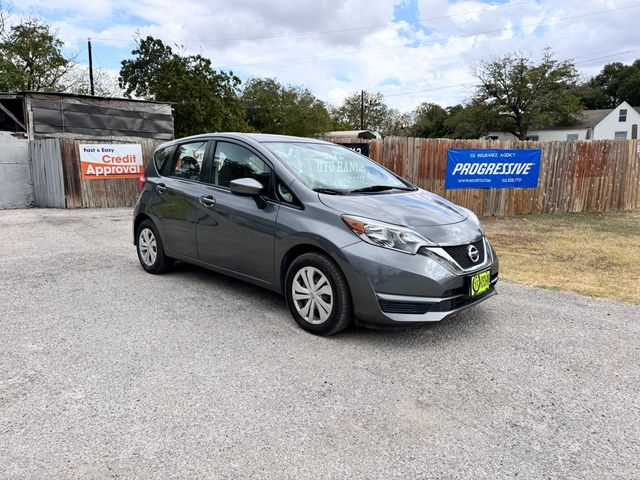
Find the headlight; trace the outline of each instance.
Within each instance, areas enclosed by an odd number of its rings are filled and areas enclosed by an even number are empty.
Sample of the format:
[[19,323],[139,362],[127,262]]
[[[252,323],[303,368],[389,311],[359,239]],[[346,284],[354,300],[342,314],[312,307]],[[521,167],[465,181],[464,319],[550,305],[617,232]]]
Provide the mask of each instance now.
[[436,246],[435,243],[425,238],[416,232],[408,228],[376,221],[365,218],[352,216],[343,215],[342,219],[349,228],[364,241],[373,245],[400,251],[411,254],[416,254],[419,249],[423,246]]

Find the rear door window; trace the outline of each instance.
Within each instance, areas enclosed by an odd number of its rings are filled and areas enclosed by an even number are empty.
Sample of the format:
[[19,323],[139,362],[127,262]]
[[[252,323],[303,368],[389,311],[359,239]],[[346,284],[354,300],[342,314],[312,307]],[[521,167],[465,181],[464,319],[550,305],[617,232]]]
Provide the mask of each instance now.
[[177,147],[171,176],[181,178],[192,180],[200,180],[200,176],[202,168],[206,148],[208,141],[200,141],[182,144]]

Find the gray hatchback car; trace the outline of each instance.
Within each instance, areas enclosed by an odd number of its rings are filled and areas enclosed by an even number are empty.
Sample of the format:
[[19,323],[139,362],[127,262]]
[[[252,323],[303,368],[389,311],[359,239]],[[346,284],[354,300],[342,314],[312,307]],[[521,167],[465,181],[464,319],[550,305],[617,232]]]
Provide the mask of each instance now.
[[141,265],[148,273],[162,273],[177,258],[282,293],[296,322],[305,330],[320,335],[334,334],[354,323],[365,326],[390,327],[437,321],[493,296],[498,276],[498,259],[476,216],[470,211],[415,186],[371,160],[344,147],[315,139],[261,134],[218,133],[187,137],[159,146],[140,181],[144,183],[134,213],[134,240]]

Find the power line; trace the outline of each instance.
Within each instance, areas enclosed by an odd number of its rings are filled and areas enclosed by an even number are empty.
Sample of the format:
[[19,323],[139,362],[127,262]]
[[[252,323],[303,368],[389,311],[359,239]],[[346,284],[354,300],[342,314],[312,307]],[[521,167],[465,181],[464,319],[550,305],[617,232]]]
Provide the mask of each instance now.
[[622,47],[618,47],[614,48],[609,49],[592,52],[590,52],[587,54],[576,56],[571,57],[573,61],[574,60],[594,56],[592,55],[597,55],[605,53],[613,52],[618,50]]
[[640,50],[636,49],[634,50],[629,50],[610,55],[603,56],[592,58],[591,58],[578,62],[574,63],[577,65],[578,64],[588,63],[594,61],[618,56],[622,55],[636,52],[640,51]]
[[[344,52],[334,53],[315,56],[310,56],[249,63],[240,63],[224,65],[219,68],[231,69],[235,67],[264,65],[268,64],[289,63],[311,60],[317,60],[321,59],[367,52],[393,49],[406,46],[406,44],[395,44],[390,46],[355,50]],[[635,4],[630,6],[604,10],[577,15],[569,16],[558,19],[553,22],[523,24],[518,27],[522,28],[533,26],[537,27],[550,26],[555,23],[609,13],[631,9],[640,7],[640,4]],[[512,26],[504,28],[477,32],[467,34],[457,35],[456,38],[464,38],[502,32],[512,30]],[[439,40],[432,40],[430,39],[416,43],[421,46],[438,43]]]
[[[275,34],[255,36],[235,37],[205,40],[193,38],[180,40],[186,42],[213,43],[244,41],[269,39],[290,38],[297,38],[311,36],[329,35],[333,34],[367,30],[382,29],[394,26],[399,26],[404,24],[411,25],[419,24],[427,22],[469,15],[529,4],[536,3],[536,0],[531,0],[516,3],[497,5],[491,5],[486,8],[454,14],[431,17],[422,17],[410,22],[396,22],[359,27],[355,27],[343,29],[305,32],[290,34]],[[126,40],[123,39],[115,39],[111,37],[106,37],[94,36],[93,39],[102,39],[112,41]],[[126,41],[132,41],[128,38]]]
[[[398,96],[409,95],[420,93],[425,93],[435,91],[461,87],[472,87],[477,86],[480,84],[468,83],[464,83],[458,84],[444,86],[418,90],[399,92],[387,94],[382,94],[385,98]],[[574,62],[575,65],[589,62],[606,58],[609,58],[622,55],[636,52],[640,51],[640,50],[636,49],[637,50],[629,50],[609,55],[592,58],[587,59],[579,62]],[[610,51],[612,50],[606,50],[603,52]],[[585,56],[577,57],[578,58],[582,58]]]
[[474,86],[474,84],[465,83],[461,84],[449,85],[445,86],[432,88],[419,90],[410,91],[394,93],[390,94],[383,94],[384,97],[392,97],[405,95],[409,95],[418,93],[422,93],[435,91],[453,88],[469,86]]
[[255,40],[277,38],[295,38],[309,36],[327,35],[339,33],[343,33],[366,30],[381,29],[404,24],[413,25],[433,21],[475,14],[505,8],[509,8],[537,2],[533,1],[525,1],[516,3],[499,5],[492,5],[486,8],[454,14],[431,17],[423,17],[410,22],[395,22],[368,26],[343,29],[309,32],[305,32],[297,34],[278,34],[249,37],[241,37],[221,39],[206,40],[201,42],[211,43],[231,41]]

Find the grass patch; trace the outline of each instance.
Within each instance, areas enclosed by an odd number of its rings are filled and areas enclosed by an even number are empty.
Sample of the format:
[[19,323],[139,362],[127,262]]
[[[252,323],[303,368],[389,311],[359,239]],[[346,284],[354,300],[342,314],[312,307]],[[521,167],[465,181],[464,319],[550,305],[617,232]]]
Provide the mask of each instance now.
[[507,280],[528,285],[554,289],[570,290],[589,295],[604,297],[640,304],[640,211],[607,213],[585,214],[536,215],[504,219],[498,218],[484,218],[483,222],[488,236],[498,253],[501,264],[501,277]]

